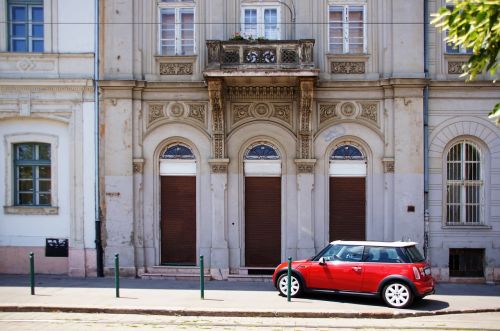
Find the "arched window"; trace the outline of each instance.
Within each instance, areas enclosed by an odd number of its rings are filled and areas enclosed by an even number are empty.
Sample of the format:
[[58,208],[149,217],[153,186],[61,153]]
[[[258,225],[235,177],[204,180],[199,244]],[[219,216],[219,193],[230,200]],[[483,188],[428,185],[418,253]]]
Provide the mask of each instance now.
[[195,157],[191,149],[188,147],[184,145],[180,144],[173,144],[175,145],[171,145],[164,151],[160,157],[162,159],[181,159],[190,160],[195,159]]
[[360,150],[356,147],[351,145],[346,144],[338,147],[334,150],[330,158],[332,160],[364,160],[364,157]]
[[449,225],[475,225],[483,223],[482,211],[483,201],[482,155],[479,147],[472,142],[466,140],[462,140],[454,144],[447,153],[446,160],[446,179],[447,183],[446,210],[446,223]]
[[247,160],[276,160],[280,159],[280,157],[278,151],[273,147],[267,144],[260,143],[249,148],[245,154],[244,158]]

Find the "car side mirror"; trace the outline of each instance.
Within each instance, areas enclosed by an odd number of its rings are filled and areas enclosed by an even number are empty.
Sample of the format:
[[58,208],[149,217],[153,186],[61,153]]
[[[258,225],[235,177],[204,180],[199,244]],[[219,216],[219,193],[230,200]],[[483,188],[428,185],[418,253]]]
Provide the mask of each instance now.
[[324,265],[326,262],[324,257],[321,257],[319,260],[319,264],[322,265]]

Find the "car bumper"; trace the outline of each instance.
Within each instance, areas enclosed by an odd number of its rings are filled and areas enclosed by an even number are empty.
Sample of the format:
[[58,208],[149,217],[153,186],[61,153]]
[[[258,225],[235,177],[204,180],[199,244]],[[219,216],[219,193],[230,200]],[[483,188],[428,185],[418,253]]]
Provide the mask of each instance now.
[[418,296],[421,297],[436,293],[435,292],[435,285],[433,279],[431,279],[431,280],[419,282],[415,284],[418,292]]

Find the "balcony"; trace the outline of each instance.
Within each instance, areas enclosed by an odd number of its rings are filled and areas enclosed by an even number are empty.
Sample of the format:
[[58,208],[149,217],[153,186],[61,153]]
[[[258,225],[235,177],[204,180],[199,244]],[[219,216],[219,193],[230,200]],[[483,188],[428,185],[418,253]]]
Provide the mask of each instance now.
[[205,73],[205,77],[229,76],[317,76],[318,71],[315,67],[313,52],[315,39],[302,39],[300,40],[231,40],[227,41],[215,40],[209,40],[206,42],[208,54],[208,64]]

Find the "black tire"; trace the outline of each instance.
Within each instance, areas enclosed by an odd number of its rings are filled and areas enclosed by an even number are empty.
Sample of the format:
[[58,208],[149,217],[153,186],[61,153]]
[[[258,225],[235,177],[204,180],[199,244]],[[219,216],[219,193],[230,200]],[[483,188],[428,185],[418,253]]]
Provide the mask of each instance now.
[[391,282],[384,286],[381,296],[387,306],[394,308],[398,308],[403,309],[409,307],[412,303],[414,299],[414,295],[411,288],[406,284],[402,282]]
[[[300,296],[303,290],[303,285],[301,281],[296,275],[292,274],[291,277],[291,297],[296,297]],[[279,292],[281,296],[287,296],[288,289],[287,284],[288,279],[287,278],[287,273],[283,273],[278,279],[277,283],[277,287]]]

